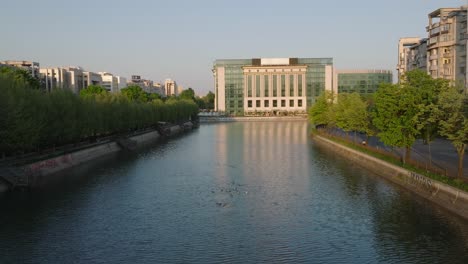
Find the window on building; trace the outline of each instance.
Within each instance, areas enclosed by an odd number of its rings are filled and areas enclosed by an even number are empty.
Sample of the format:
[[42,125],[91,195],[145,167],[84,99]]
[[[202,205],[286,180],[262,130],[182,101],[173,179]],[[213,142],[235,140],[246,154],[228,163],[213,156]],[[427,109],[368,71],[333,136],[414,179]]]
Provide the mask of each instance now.
[[238,100],[238,107],[243,107],[243,100]]
[[252,100],[248,100],[248,108],[252,108]]
[[294,75],[290,75],[289,78],[290,82],[289,83],[289,96],[293,97],[294,95]]
[[298,75],[298,96],[303,96],[303,92],[302,81],[303,75]]
[[286,82],[285,75],[281,75],[281,97],[285,97],[286,95]]
[[277,107],[277,100],[273,100],[273,107]]
[[264,107],[269,107],[269,100],[264,100]]
[[290,100],[289,102],[289,106],[292,107],[294,107],[294,100]]
[[268,75],[264,75],[264,95],[265,97],[269,97],[270,96],[269,93],[269,77]]
[[298,100],[298,107],[302,107],[303,105],[302,104],[302,100]]
[[257,75],[255,76],[256,80],[256,97],[260,97],[260,89],[261,91],[260,82],[260,75]]
[[281,100],[281,107],[286,107],[286,100]]
[[277,97],[278,96],[277,89],[278,88],[277,85],[278,76],[277,75],[273,75],[273,97]]
[[256,107],[261,107],[261,100],[256,100]]
[[460,73],[462,74],[466,74],[466,68],[464,67],[460,67]]
[[247,78],[247,87],[248,85],[247,97],[252,97],[252,77],[250,74]]

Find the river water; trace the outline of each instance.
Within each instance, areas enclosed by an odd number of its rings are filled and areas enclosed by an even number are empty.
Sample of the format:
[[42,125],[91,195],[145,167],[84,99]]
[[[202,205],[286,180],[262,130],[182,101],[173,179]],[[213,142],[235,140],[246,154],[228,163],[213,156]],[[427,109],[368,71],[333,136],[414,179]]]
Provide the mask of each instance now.
[[310,138],[306,121],[288,122],[244,122],[203,125],[197,130],[141,150],[137,153],[122,153],[74,169],[59,176],[67,179],[43,186],[29,193],[6,194],[0,198],[0,263],[468,263],[468,223],[323,148],[316,146]]

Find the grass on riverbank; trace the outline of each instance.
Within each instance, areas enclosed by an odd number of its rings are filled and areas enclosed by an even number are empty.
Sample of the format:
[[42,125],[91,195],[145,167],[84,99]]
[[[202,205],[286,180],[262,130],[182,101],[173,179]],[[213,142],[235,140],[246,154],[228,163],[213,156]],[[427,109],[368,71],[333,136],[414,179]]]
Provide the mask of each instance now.
[[347,140],[321,133],[317,131],[313,131],[312,134],[322,136],[332,141],[350,148],[355,150],[369,155],[376,158],[383,160],[392,164],[425,176],[432,179],[446,184],[461,190],[468,192],[468,183],[460,179],[449,177],[424,170],[409,164],[403,164],[399,159],[373,151],[369,148],[358,144],[347,141]]

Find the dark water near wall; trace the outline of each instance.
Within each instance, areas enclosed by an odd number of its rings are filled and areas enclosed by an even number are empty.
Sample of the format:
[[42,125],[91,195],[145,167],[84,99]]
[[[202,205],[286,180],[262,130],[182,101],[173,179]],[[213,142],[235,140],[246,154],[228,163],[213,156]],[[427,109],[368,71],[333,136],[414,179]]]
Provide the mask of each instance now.
[[29,194],[10,194],[0,198],[0,263],[468,263],[468,224],[419,198],[393,185],[365,170],[314,145],[309,139],[306,122],[247,122],[201,126],[199,130],[132,155],[120,155],[77,169],[67,175],[71,180],[52,186],[48,186]]

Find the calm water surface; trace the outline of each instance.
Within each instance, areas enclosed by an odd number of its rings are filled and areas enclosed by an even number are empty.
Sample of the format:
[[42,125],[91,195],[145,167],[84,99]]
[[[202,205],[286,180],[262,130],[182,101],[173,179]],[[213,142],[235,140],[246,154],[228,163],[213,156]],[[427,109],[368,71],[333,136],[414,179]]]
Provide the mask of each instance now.
[[359,167],[314,144],[308,135],[308,128],[305,122],[247,122],[207,125],[191,133],[145,149],[136,154],[121,154],[77,168],[66,174],[68,180],[43,187],[31,193],[10,194],[0,197],[0,263],[468,263],[468,227],[467,223]]

